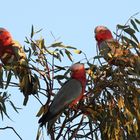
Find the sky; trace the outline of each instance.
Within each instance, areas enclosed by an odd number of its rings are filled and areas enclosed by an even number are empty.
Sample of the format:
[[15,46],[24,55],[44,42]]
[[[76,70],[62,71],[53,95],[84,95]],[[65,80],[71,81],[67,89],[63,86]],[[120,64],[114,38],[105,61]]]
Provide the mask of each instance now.
[[[51,0],[25,0],[21,1],[17,0],[5,0],[0,3],[1,6],[0,11],[0,27],[4,27],[10,31],[14,39],[19,41],[23,46],[24,44],[25,36],[29,36],[32,24],[37,29],[43,28],[41,34],[45,39],[48,44],[53,42],[54,38],[52,37],[50,31],[57,38],[65,44],[73,46],[84,51],[90,58],[96,55],[96,44],[93,33],[94,28],[98,25],[105,25],[114,32],[117,24],[124,24],[130,16],[140,11],[140,0],[127,1],[129,0],[116,0],[118,1],[108,0],[104,1],[104,0]],[[27,106],[25,107],[22,106],[23,99],[22,96],[17,96],[18,92],[13,90],[14,91],[10,91],[13,99],[19,107],[23,107],[19,114],[16,114],[13,110],[9,109],[11,117],[13,121],[9,120],[5,118],[1,124],[0,122],[0,127],[11,126],[15,128],[15,129],[24,140],[33,140],[35,139],[38,127],[38,119],[36,116],[36,114],[39,109],[40,105],[35,99],[31,97],[29,102]],[[7,140],[20,140],[11,130],[6,130],[4,131],[0,131],[0,139]],[[140,19],[140,14],[136,17]]]

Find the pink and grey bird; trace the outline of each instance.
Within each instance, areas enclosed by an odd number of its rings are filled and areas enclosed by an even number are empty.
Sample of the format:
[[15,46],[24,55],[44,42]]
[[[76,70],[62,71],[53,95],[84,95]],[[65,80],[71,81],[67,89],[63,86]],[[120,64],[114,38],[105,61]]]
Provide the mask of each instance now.
[[0,59],[2,63],[6,66],[9,66],[12,71],[14,72],[15,76],[18,76],[19,80],[20,84],[19,82],[20,89],[23,93],[25,97],[24,102],[24,104],[25,106],[28,100],[28,95],[37,93],[38,85],[38,80],[32,75],[28,65],[28,60],[27,60],[25,52],[24,52],[22,47],[17,41],[13,40],[12,36],[11,36],[10,32],[3,28],[0,28]]
[[72,107],[74,105],[83,98],[83,95],[85,91],[86,81],[86,74],[85,69],[83,64],[77,63],[78,64],[74,64],[70,67],[71,73],[71,77],[60,89],[54,98],[49,108],[47,113],[46,113],[41,117],[39,121],[41,127],[42,126],[46,124],[47,121],[48,123],[52,120],[57,117],[60,113],[62,113],[66,107]]
[[134,55],[130,50],[123,45],[121,45],[118,41],[114,39],[112,34],[110,30],[107,27],[103,26],[97,26],[95,29],[95,38],[97,42],[97,44],[99,48],[100,53],[103,57],[109,64],[118,65],[122,65],[127,66],[134,67],[134,65],[140,64],[140,63],[138,63],[139,61],[138,56]]

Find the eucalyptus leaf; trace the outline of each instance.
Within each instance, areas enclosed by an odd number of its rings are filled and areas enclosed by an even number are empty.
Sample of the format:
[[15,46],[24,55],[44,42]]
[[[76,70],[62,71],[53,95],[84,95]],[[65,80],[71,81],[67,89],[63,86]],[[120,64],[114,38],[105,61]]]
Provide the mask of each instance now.
[[138,28],[136,24],[132,18],[130,21],[135,30],[137,30],[139,32]]

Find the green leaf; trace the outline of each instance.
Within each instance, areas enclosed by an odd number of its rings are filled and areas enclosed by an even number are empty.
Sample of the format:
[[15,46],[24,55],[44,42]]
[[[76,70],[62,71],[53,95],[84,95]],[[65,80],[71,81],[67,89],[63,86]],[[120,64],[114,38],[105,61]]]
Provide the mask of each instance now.
[[39,29],[39,30],[34,33],[38,33],[42,31],[44,29]]
[[30,43],[30,44],[33,51],[36,52],[36,44],[33,42]]
[[35,83],[38,87],[39,90],[40,88],[40,82],[37,75],[35,73],[34,76],[36,82]]
[[135,48],[137,47],[137,44],[132,40],[125,36],[122,36],[122,40],[125,40],[127,43],[132,45],[134,49]]
[[74,62],[73,61],[73,60],[71,56],[72,55],[69,51],[65,49],[65,52],[70,61]]
[[15,107],[15,106],[12,101],[9,101],[9,102],[13,108],[17,113],[19,113],[18,110],[20,108]]
[[42,105],[38,112],[36,116],[36,117],[40,117],[44,112],[45,109],[48,110],[47,106],[43,105],[43,107]]
[[31,33],[30,37],[32,38],[34,34],[34,26],[32,25],[31,29]]
[[46,113],[47,111],[48,113],[48,105],[45,105],[41,106],[41,107],[38,112],[36,116],[36,117],[40,117],[41,115]]
[[60,47],[62,44],[62,42],[56,42],[52,44],[51,43],[51,47]]
[[7,83],[6,81],[5,90],[7,88],[11,80],[12,74],[12,72],[10,70],[7,77]]
[[27,37],[24,38],[27,39],[23,42],[26,42],[28,45],[30,43]]
[[9,98],[9,95],[8,97],[7,92],[4,92],[2,98],[3,96],[3,100],[5,100]]
[[1,66],[0,71],[0,88],[3,88],[3,71]]
[[64,55],[61,49],[59,52],[63,57]]
[[139,42],[137,38],[133,33],[131,36],[139,45]]
[[100,55],[99,55],[97,56],[95,56],[94,59],[99,59],[104,57]]
[[122,36],[122,40],[123,40],[127,43],[129,44],[130,43],[130,39],[128,37],[124,36]]
[[44,43],[45,45],[44,41],[45,40],[41,38],[41,39],[37,41],[38,46],[41,50],[42,49],[45,47]]
[[131,28],[127,28],[123,30],[130,35],[134,34],[135,32],[135,30]]
[[5,104],[4,103],[0,103],[3,105],[1,105],[3,113],[7,116],[7,118],[11,119],[10,118],[10,117],[7,113]]
[[0,110],[2,121],[3,119],[3,113],[1,105],[0,106]]
[[55,78],[53,79],[57,79],[60,80],[65,79],[65,76],[63,75],[58,75],[53,77]]
[[135,30],[137,30],[139,33],[139,31],[136,24],[135,24],[134,20],[131,19],[130,21]]
[[134,34],[135,32],[136,31],[131,28],[128,28],[123,30],[130,35],[138,44],[139,42],[136,36]]
[[119,29],[124,29],[130,27],[127,25],[122,25],[118,24],[117,27]]
[[54,65],[55,67],[61,70],[67,70],[65,68],[57,65]]
[[59,60],[61,63],[61,60],[62,62],[61,57],[59,53],[56,53],[56,56],[54,53],[53,56]]
[[73,49],[77,49],[74,47],[70,46],[66,46],[66,48]]
[[29,49],[28,60],[30,58],[32,53],[30,47]]
[[29,51],[29,49],[26,49],[25,45],[23,48],[26,53],[30,52]]
[[39,140],[40,134],[41,136],[41,131],[42,130],[38,129],[37,136],[36,135],[36,140]]
[[140,20],[136,19],[134,20],[139,24],[140,24]]

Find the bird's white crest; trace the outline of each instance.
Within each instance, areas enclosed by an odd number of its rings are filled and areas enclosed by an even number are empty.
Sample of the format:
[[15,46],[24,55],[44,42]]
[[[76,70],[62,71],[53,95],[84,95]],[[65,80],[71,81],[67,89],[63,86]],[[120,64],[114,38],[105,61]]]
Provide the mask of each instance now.
[[102,30],[108,30],[108,28],[104,26],[98,26],[96,27],[94,32],[97,33],[101,31]]
[[0,27],[0,33],[7,32],[10,34],[7,29]]
[[83,69],[84,68],[84,64],[78,63],[77,64],[73,64],[70,68],[70,70],[74,71],[75,70]]
[[0,27],[0,31],[8,31],[4,28]]

